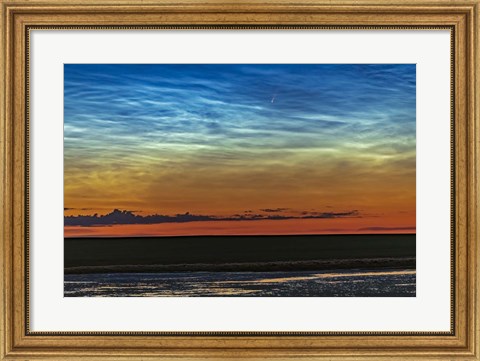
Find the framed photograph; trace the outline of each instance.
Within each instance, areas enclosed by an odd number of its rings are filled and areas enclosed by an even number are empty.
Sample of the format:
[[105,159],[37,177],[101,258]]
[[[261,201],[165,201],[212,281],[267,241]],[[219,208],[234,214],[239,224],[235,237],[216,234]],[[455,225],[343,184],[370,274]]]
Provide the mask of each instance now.
[[478,172],[478,1],[450,2],[332,1],[266,2],[130,1],[2,1],[2,80],[1,114],[2,196],[1,359],[112,359],[215,358],[398,359],[479,360]]

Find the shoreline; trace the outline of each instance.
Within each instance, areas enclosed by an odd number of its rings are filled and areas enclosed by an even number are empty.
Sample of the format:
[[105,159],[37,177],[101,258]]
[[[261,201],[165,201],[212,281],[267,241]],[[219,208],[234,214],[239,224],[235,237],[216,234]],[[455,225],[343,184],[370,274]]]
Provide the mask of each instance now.
[[356,269],[416,269],[416,260],[413,256],[407,258],[356,259],[323,261],[325,260],[311,261],[287,262],[247,263],[213,264],[189,264],[155,265],[129,265],[69,267],[64,269],[64,274],[90,274],[113,273],[168,273],[191,272],[284,272],[307,271],[318,271],[333,270]]

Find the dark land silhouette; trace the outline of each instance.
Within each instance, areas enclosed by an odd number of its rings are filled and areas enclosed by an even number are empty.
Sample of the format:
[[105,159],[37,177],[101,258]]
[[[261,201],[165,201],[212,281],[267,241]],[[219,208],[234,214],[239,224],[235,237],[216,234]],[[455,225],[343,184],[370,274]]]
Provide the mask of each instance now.
[[64,261],[65,273],[109,273],[132,272],[225,271],[282,271],[362,268],[366,269],[379,268],[415,268],[416,234],[363,234],[359,235],[302,235],[276,236],[207,236],[161,237],[97,238],[64,238]]

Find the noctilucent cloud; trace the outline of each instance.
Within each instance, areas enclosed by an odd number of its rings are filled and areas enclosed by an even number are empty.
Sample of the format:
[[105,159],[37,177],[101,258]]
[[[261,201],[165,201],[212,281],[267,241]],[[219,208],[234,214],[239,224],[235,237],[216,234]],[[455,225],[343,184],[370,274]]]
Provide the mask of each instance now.
[[416,68],[414,64],[144,64],[65,64],[64,69],[64,150],[65,236],[234,234],[291,234],[415,232]]

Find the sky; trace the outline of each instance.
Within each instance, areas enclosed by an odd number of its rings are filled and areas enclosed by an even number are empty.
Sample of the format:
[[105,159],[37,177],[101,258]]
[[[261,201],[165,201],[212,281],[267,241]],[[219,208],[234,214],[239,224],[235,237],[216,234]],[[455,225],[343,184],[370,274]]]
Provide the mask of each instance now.
[[150,236],[258,234],[405,233],[415,233],[416,220],[416,68],[413,64],[64,64],[64,192],[65,236]]

